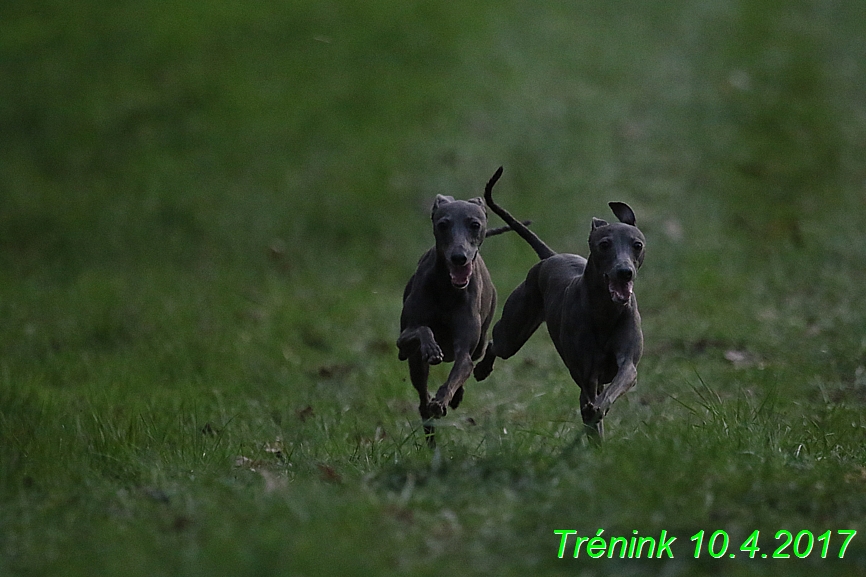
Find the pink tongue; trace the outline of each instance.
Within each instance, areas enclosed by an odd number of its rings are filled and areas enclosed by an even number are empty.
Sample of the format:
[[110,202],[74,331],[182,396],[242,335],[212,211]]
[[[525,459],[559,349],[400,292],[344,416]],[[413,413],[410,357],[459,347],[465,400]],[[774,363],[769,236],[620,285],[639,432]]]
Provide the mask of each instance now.
[[449,270],[452,284],[456,287],[465,287],[469,282],[470,277],[472,273],[472,263],[470,262],[462,266],[450,266]]
[[612,300],[620,304],[624,304],[629,301],[633,290],[633,281],[620,282],[610,281],[609,284],[609,290]]

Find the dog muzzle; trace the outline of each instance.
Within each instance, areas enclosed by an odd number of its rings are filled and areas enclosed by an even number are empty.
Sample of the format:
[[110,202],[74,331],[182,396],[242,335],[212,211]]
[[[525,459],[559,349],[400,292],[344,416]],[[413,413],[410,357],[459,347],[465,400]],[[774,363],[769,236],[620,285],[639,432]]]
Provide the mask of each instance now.
[[634,280],[622,280],[605,275],[605,279],[607,280],[609,293],[612,301],[617,304],[623,305],[629,302],[633,293]]
[[452,285],[454,287],[458,289],[465,289],[468,287],[474,268],[474,260],[470,260],[463,265],[456,265],[449,262],[448,268]]

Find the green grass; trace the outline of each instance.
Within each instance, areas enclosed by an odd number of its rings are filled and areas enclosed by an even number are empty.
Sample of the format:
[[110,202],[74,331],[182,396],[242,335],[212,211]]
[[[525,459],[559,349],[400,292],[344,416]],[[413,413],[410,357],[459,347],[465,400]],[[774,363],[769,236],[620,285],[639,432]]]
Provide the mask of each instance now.
[[[840,560],[841,530],[866,531],[866,311],[861,296],[866,274],[866,5],[859,1],[489,2],[259,2],[15,2],[5,6],[0,29],[0,458],[0,575],[850,575],[866,570],[866,533],[858,533]],[[394,348],[403,286],[431,239],[428,210],[436,193],[474,197],[498,165],[506,166],[498,199],[558,250],[584,253],[591,216],[608,217],[607,200],[629,201],[649,242],[638,286],[646,343],[637,386],[606,417],[607,441],[598,450],[581,443],[576,390],[543,330],[480,386],[471,381],[464,404],[440,422],[438,452],[423,447],[412,389]],[[674,535],[674,559],[557,558],[558,528],[611,537]],[[805,559],[750,559],[738,548],[757,529],[762,553],[773,554],[778,530],[833,532],[826,560],[816,550]],[[518,238],[502,236],[483,246],[502,301],[535,260]],[[728,532],[735,559],[709,557],[706,541],[719,528]],[[689,539],[702,529],[707,537],[699,560]]]

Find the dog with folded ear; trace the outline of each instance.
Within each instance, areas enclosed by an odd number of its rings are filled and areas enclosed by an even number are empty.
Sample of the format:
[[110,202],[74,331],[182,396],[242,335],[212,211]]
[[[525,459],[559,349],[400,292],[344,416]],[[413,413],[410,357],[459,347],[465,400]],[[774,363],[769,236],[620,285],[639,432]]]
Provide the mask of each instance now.
[[[534,249],[541,261],[530,267],[525,280],[508,296],[500,319],[493,328],[493,338],[484,357],[473,370],[477,381],[483,380],[491,373],[496,357],[506,359],[517,353],[542,323],[546,322],[551,339],[574,381],[580,388],[580,409],[586,432],[591,439],[600,440],[604,433],[602,420],[615,400],[634,386],[643,347],[641,320],[633,290],[637,273],[644,260],[646,239],[638,228],[633,210],[626,203],[610,202],[609,206],[619,221],[615,224],[593,217],[589,239],[589,257],[555,252],[536,235],[493,201],[491,183],[485,193],[486,204]],[[492,182],[501,174],[501,167]]]
[[[463,398],[465,382],[472,373],[475,361],[484,353],[489,329],[496,305],[496,291],[479,249],[486,237],[508,231],[510,226],[488,230],[486,210],[483,199],[456,200],[450,196],[438,195],[433,204],[431,215],[435,245],[422,256],[404,291],[400,324],[401,332],[397,341],[399,359],[408,361],[411,381],[419,396],[419,409],[428,445],[436,446],[432,420],[445,415],[448,407],[457,408]],[[428,391],[429,366],[452,361],[453,365],[445,383],[431,396]]]

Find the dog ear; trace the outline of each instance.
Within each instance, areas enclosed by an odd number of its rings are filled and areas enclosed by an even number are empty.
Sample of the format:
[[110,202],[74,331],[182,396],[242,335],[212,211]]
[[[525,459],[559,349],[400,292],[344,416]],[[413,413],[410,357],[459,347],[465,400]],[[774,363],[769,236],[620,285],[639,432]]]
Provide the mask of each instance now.
[[594,217],[592,219],[592,224],[591,229],[594,230],[598,228],[603,226],[607,226],[609,224],[607,221]]
[[466,201],[480,206],[486,210],[486,206],[482,197],[477,197],[469,199]]
[[437,194],[437,195],[432,206],[431,213],[431,217],[437,210],[441,206],[448,203],[453,202],[455,200],[452,196],[448,196]]
[[615,215],[621,222],[632,226],[636,226],[636,218],[634,212],[627,204],[620,202],[610,202],[609,205]]

